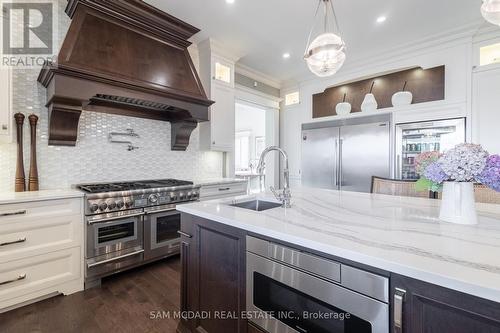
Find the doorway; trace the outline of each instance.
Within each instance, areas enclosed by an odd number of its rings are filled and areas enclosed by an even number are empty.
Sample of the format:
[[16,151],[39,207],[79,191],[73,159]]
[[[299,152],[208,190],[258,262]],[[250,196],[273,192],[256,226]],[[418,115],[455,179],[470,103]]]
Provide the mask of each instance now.
[[[255,193],[260,191],[260,182],[257,170],[258,163],[262,152],[265,148],[272,145],[276,145],[275,114],[276,110],[255,104],[237,100],[235,110],[235,177],[248,179],[251,192]],[[278,164],[275,154],[266,158],[265,183],[267,188],[270,186],[276,186],[275,181],[275,172]]]

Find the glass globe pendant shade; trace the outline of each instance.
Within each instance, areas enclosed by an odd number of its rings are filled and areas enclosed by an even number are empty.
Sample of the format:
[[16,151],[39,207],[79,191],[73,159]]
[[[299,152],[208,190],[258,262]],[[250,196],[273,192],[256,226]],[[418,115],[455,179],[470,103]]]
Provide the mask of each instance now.
[[483,0],[483,3],[481,7],[481,12],[483,17],[489,22],[493,24],[498,25],[500,26],[500,0]]
[[333,75],[342,67],[346,58],[344,41],[337,35],[333,33],[324,33],[315,38],[308,47],[304,58],[311,72],[320,77],[325,77]]

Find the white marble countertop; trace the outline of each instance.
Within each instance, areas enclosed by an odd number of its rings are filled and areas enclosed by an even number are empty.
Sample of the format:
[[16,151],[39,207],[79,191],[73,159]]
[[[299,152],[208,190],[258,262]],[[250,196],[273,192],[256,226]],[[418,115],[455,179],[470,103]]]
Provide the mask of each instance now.
[[6,204],[26,202],[39,201],[51,200],[69,198],[74,198],[83,197],[84,193],[78,190],[73,190],[70,189],[66,190],[45,190],[37,191],[15,192],[0,192],[0,204]]
[[[479,224],[474,226],[457,225],[439,221],[439,201],[422,198],[399,197],[350,192],[343,192],[314,189],[301,188],[292,190],[292,208],[287,209],[279,208],[258,212],[226,205],[235,199],[224,199],[181,205],[176,208],[180,211],[237,227],[252,232],[385,270],[495,301],[500,303],[500,205],[478,204]],[[269,193],[260,196],[270,198]]]
[[223,184],[236,183],[242,183],[242,182],[246,183],[247,181],[246,179],[230,178],[213,178],[209,179],[193,180],[194,184],[201,186],[206,186]]

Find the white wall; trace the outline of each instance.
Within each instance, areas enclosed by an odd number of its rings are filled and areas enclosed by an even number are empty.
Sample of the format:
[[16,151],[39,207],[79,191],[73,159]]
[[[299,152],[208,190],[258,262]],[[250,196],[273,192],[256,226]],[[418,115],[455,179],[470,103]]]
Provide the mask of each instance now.
[[445,65],[446,84],[445,89],[445,101],[426,103],[414,105],[403,112],[407,115],[413,112],[425,113],[426,105],[435,112],[436,120],[440,118],[440,110],[446,110],[446,117],[452,116],[455,111],[457,116],[470,116],[471,74],[471,66],[472,44],[470,39],[463,38],[443,43],[434,40],[433,45],[423,45],[419,47],[415,47],[407,52],[394,52],[390,55],[382,56],[376,59],[362,63],[353,63],[345,67],[333,77],[326,79],[316,78],[282,89],[282,98],[288,92],[299,90],[301,102],[297,105],[287,106],[282,105],[280,124],[281,146],[290,154],[290,168],[292,184],[296,185],[300,183],[301,147],[301,125],[304,123],[337,119],[334,117],[312,118],[312,94],[323,92],[326,88],[346,82],[402,69],[420,66],[424,68],[431,68],[436,66]]

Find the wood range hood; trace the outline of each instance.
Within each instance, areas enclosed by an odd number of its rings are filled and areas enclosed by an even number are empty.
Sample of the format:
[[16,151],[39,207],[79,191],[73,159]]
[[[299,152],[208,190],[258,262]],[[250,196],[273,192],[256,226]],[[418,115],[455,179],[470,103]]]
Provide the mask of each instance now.
[[37,79],[47,90],[47,105],[49,112],[49,145],[75,146],[77,139],[79,121],[82,111],[90,111],[145,118],[171,122],[171,150],[186,150],[192,132],[200,121],[208,121],[209,106],[214,103],[208,100],[187,49],[190,44],[188,40],[198,29],[139,0],[69,0],[66,10],[72,21],[55,63],[46,63]]

